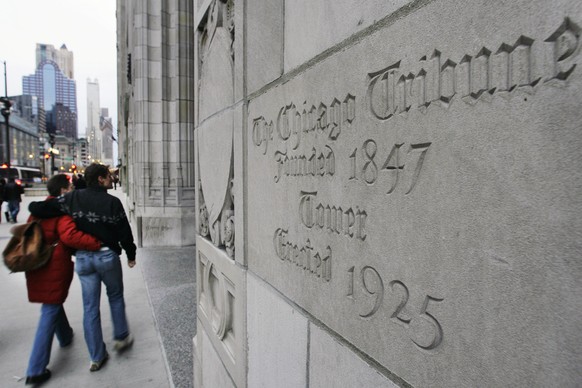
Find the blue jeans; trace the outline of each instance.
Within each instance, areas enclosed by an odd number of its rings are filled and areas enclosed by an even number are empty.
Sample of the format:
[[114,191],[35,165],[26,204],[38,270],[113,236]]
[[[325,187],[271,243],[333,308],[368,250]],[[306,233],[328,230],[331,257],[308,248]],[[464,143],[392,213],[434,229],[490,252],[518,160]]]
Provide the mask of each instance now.
[[50,360],[50,356],[53,339],[55,333],[61,347],[69,345],[72,341],[73,331],[69,323],[64,309],[62,304],[42,304],[41,309],[41,314],[26,374],[28,376],[36,376],[42,374],[46,368]]
[[109,302],[113,327],[114,340],[124,340],[129,334],[129,330],[125,310],[125,305],[123,293],[123,283],[121,262],[117,253],[109,250],[92,252],[81,250],[77,251],[75,269],[80,279],[84,309],[83,325],[85,338],[88,348],[91,360],[98,362],[104,359],[106,355],[106,348],[103,338],[100,313],[101,281],[105,284],[107,294]]
[[11,219],[11,220],[16,221],[20,208],[20,202],[17,200],[9,200],[8,203],[8,208]]

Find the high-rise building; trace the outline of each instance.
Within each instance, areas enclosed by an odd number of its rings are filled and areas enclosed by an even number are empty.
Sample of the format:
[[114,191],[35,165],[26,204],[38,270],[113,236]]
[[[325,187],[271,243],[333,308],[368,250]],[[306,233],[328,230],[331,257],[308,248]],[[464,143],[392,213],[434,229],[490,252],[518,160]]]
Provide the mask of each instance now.
[[74,79],[74,53],[68,50],[65,44],[62,45],[59,50],[56,50],[53,45],[41,44],[37,44],[36,49],[36,67],[42,62],[46,60],[50,60],[56,63],[65,76],[70,79]]
[[79,138],[76,143],[76,147],[75,164],[79,167],[83,169],[90,164],[91,161],[89,157],[88,150],[88,143],[86,138]]
[[[55,54],[50,50],[41,50],[48,45],[37,45],[37,65],[35,74],[23,77],[23,95],[37,96],[38,100],[39,116],[43,114],[39,111],[44,111],[46,132],[53,134],[61,134],[66,137],[73,139],[77,139],[77,116],[76,85],[75,81],[64,74],[57,62],[55,62]],[[63,59],[56,58],[65,64],[69,69],[68,73],[72,76],[72,54],[69,58],[62,54]]]
[[26,95],[11,96],[10,98],[13,104],[12,109],[12,115],[17,115],[30,122],[34,124],[38,124],[39,117],[38,112],[38,99],[36,96]]
[[0,159],[1,163],[9,163],[12,165],[34,167],[39,167],[38,149],[39,145],[39,135],[35,124],[15,114],[10,117],[9,123],[10,129],[9,133],[10,155],[9,161],[6,151],[6,138],[4,134],[6,133],[6,123],[4,119],[0,119],[0,132],[3,136],[0,136]]
[[113,125],[108,113],[108,108],[102,108],[100,118],[101,142],[101,157],[102,163],[113,166],[113,142],[115,138]]
[[100,161],[101,157],[101,140],[100,119],[100,93],[98,80],[87,79],[87,121],[86,136],[89,148],[89,153],[93,160]]

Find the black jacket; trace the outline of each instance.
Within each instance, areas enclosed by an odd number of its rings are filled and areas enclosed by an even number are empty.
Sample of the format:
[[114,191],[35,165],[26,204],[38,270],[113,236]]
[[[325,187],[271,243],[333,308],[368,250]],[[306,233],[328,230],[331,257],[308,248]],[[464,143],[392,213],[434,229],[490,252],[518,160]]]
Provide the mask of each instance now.
[[24,192],[24,189],[19,185],[14,182],[8,182],[4,187],[4,193],[3,200],[6,201],[17,200],[15,201],[21,202],[21,194],[25,193]]
[[50,218],[65,214],[72,216],[76,223],[79,230],[90,234],[96,237],[105,245],[120,255],[123,247],[129,260],[135,260],[136,254],[136,248],[129,223],[121,202],[118,198],[108,194],[106,189],[101,187],[89,187],[83,190],[75,190],[52,200],[30,203],[29,210],[32,215],[39,218]]
[[76,178],[78,179],[73,182],[75,189],[77,189],[78,190],[87,188],[87,186],[86,182],[84,178]]

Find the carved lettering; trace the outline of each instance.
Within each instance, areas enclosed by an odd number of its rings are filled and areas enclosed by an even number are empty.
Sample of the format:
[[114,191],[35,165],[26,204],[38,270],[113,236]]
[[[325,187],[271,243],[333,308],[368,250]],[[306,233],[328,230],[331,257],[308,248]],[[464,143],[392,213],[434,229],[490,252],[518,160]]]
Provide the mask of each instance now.
[[367,94],[371,112],[377,119],[384,120],[391,118],[397,110],[396,103],[394,98],[395,94],[396,80],[398,68],[400,67],[400,61],[399,61],[377,72],[368,74],[371,80],[370,81]]
[[[401,156],[401,148],[405,143],[398,143],[393,146],[381,168],[379,170],[375,160],[377,152],[377,143],[372,139],[367,139],[362,146],[362,165],[360,175],[363,181],[368,185],[372,185],[377,181],[378,177],[379,171],[385,171],[389,174],[389,185],[386,194],[392,194],[395,190],[400,181],[400,177],[407,164],[408,178],[405,183],[408,187],[405,192],[405,195],[411,193],[418,181],[430,143],[410,144],[408,152],[405,156]],[[357,147],[350,155],[352,172],[349,178],[350,182],[359,180],[356,173],[358,164],[357,157]]]
[[252,134],[253,138],[253,142],[257,147],[261,147],[261,145],[264,145],[262,154],[264,155],[267,153],[269,141],[273,140],[273,125],[272,120],[269,124],[262,116],[253,120],[253,130]]
[[335,173],[335,156],[331,147],[325,146],[323,151],[319,153],[315,147],[313,147],[310,154],[304,155],[289,156],[285,153],[280,151],[275,151],[275,161],[277,165],[277,173],[274,177],[275,183],[278,183],[283,176],[327,176],[333,176]]
[[[431,324],[433,333],[432,337],[428,343],[424,337],[422,343],[413,337],[419,333],[410,333],[410,339],[418,348],[426,350],[432,350],[438,347],[442,342],[444,336],[442,326],[433,314],[428,311],[430,302],[442,302],[444,299],[426,295],[424,302],[418,315],[410,315],[406,308],[409,301],[410,293],[408,287],[401,281],[397,280],[393,280],[388,283],[392,292],[400,290],[400,301],[390,316],[393,322],[403,326],[407,331],[414,327],[409,324],[414,320],[416,321],[420,320],[421,324],[413,325],[417,328],[426,323]],[[351,266],[347,271],[347,291],[346,296],[359,311],[358,315],[364,319],[370,318],[377,313],[384,303],[385,288],[383,279],[379,272],[372,266],[366,265],[361,268],[360,272],[359,283],[362,292],[357,293],[358,288],[356,285],[356,266]],[[373,304],[360,301],[361,294],[368,299],[372,299]],[[366,307],[364,311],[359,310],[362,305]]]
[[[420,70],[416,73],[401,70],[402,61],[395,62],[378,71],[368,73],[367,105],[372,116],[380,120],[387,120],[397,115],[404,114],[413,108],[425,112],[429,105],[436,102],[442,107],[448,108],[458,93],[460,99],[469,104],[475,104],[480,101],[489,101],[496,95],[509,98],[516,90],[532,94],[535,87],[539,85],[542,77],[533,75],[532,48],[535,42],[532,38],[523,35],[513,44],[502,43],[494,53],[486,47],[482,47],[475,55],[464,54],[458,63],[452,59],[448,59],[437,49],[429,57],[424,56],[419,60]],[[575,69],[577,65],[574,59],[580,51],[580,37],[582,30],[567,17],[562,25],[545,41],[551,44],[551,49],[553,54],[552,73],[545,81],[554,83],[565,81]]]
[[342,110],[342,116],[343,122],[347,128],[352,124],[356,116],[356,111],[355,96],[348,94],[344,100]]
[[[363,290],[370,296],[374,297],[374,304],[372,308],[369,312],[358,314],[363,318],[367,318],[373,316],[378,310],[381,306],[383,302],[384,294],[384,287],[382,279],[377,271],[373,267],[369,266],[364,266],[361,271],[361,282]],[[366,280],[370,278],[371,276],[371,280]],[[369,274],[367,278],[366,274]]]
[[[329,140],[334,141],[338,139],[343,128],[349,128],[354,122],[356,115],[355,95],[349,94],[341,101],[337,98],[332,99],[329,107],[322,102],[317,109],[314,104],[309,107],[305,100],[302,109],[298,109],[295,104],[291,103],[280,108],[277,117],[275,125],[278,136],[284,142],[288,142],[293,150],[298,149],[302,142],[302,138],[311,133],[327,136]],[[264,144],[263,155],[266,154],[267,142],[272,139],[273,123],[261,116],[253,119],[253,142],[258,148]]]
[[545,82],[554,80],[563,81],[567,79],[577,66],[573,61],[574,56],[580,52],[580,42],[581,28],[573,22],[569,18],[565,18],[565,20],[559,28],[549,37],[544,41],[551,43],[553,54],[553,74]]
[[282,261],[286,261],[291,263],[305,272],[314,276],[326,282],[330,282],[332,275],[331,269],[332,261],[332,251],[330,246],[326,246],[324,254],[315,251],[308,238],[304,246],[300,246],[288,240],[288,231],[279,227],[274,234],[273,241],[276,256]]
[[341,132],[342,120],[342,105],[338,99],[334,99],[330,106],[329,117],[330,121],[329,125],[329,136],[328,134],[330,140],[337,140]]
[[331,234],[337,234],[352,238],[356,238],[363,241],[367,238],[366,228],[367,212],[356,207],[355,212],[351,207],[346,210],[342,210],[342,207],[338,206],[320,203],[316,202],[318,192],[309,192],[301,191],[299,202],[299,220],[307,229],[316,229],[325,231]]

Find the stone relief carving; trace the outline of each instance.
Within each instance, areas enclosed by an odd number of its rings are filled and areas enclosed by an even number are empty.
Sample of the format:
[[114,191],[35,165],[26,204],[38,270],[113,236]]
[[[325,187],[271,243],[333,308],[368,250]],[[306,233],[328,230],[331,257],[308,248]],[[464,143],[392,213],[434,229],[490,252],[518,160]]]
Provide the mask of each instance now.
[[209,217],[205,202],[204,201],[202,190],[200,190],[200,206],[199,215],[198,220],[199,218],[199,227],[198,231],[200,235],[204,237],[208,237],[209,235]]
[[224,249],[229,257],[234,259],[235,250],[234,246],[235,242],[235,225],[234,206],[233,181],[232,174],[227,188],[226,197],[223,205],[222,210],[217,218],[211,222],[208,211],[203,192],[202,185],[200,185],[199,227],[198,231],[200,235],[207,238],[209,237],[213,244],[220,249]]
[[235,236],[234,217],[234,197],[232,193],[233,183],[232,175],[233,167],[231,163],[231,173],[224,203],[220,216],[213,224],[211,230],[211,238],[214,245],[225,250],[227,254],[230,258],[234,258],[234,240]]
[[221,241],[228,256],[234,258],[235,225],[234,204],[234,195],[233,191],[234,185],[234,181],[235,180],[231,179],[229,184],[227,196],[229,200],[226,201],[225,206],[222,212],[221,217]]
[[201,236],[209,238],[216,247],[224,249],[230,258],[234,258],[234,197],[232,192],[233,170],[233,124],[232,115],[226,113],[215,115],[217,112],[230,106],[233,101],[233,69],[234,57],[233,52],[234,30],[234,0],[214,0],[209,6],[205,21],[199,29],[199,51],[200,69],[198,86],[200,99],[199,106],[199,116],[201,120],[214,116],[206,126],[198,129],[198,159],[200,171],[200,217],[199,232]]
[[215,335],[223,342],[225,348],[233,360],[234,358],[234,336],[232,324],[233,324],[233,309],[235,294],[235,287],[233,282],[223,273],[219,271],[216,267],[203,253],[199,251],[199,260],[202,277],[200,292],[200,301],[199,305],[203,313],[210,323]]
[[199,57],[201,62],[204,62],[206,55],[217,30],[220,28],[227,30],[230,38],[230,53],[233,60],[234,60],[234,53],[233,48],[235,28],[234,15],[234,0],[216,0],[210,5],[207,17],[207,21],[202,28],[199,38]]

